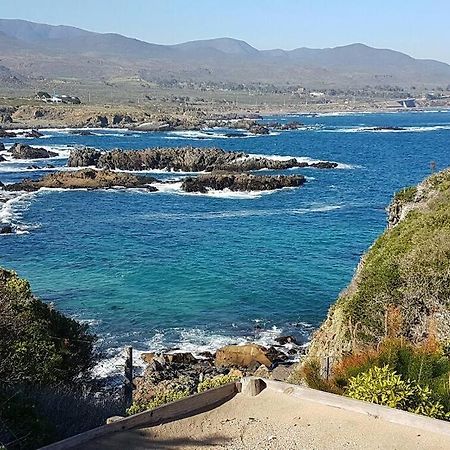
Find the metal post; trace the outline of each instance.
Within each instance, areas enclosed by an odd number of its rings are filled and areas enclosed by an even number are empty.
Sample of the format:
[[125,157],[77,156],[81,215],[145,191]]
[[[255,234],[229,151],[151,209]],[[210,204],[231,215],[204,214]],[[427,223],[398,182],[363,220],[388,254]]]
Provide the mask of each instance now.
[[131,406],[132,402],[133,380],[133,368],[132,347],[130,346],[125,348],[125,379],[124,392],[125,404],[127,408]]

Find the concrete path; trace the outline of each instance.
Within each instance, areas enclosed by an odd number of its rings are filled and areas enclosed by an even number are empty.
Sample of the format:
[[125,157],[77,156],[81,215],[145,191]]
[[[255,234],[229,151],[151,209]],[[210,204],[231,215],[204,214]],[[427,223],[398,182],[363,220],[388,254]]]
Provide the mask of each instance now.
[[296,398],[267,389],[254,398],[240,394],[216,409],[199,415],[155,427],[132,430],[103,437],[82,446],[83,450],[174,449],[229,449],[244,450],[343,449],[393,449],[404,450],[429,449],[450,450],[450,436],[432,433],[409,427],[390,423],[378,418],[327,406]]

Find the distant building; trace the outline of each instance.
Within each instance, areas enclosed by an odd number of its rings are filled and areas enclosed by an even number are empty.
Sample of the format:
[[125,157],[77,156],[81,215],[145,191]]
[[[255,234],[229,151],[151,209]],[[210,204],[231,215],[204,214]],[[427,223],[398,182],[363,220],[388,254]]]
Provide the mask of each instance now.
[[78,97],[66,95],[53,95],[53,96],[46,92],[42,91],[41,91],[36,94],[37,99],[47,103],[54,103],[77,104],[81,104],[81,100]]
[[313,91],[315,92],[310,92],[310,96],[313,97],[321,97],[325,96],[325,93],[323,92],[317,92]]
[[409,98],[407,99],[399,100],[398,103],[405,108],[411,108],[416,107],[416,100],[413,98]]

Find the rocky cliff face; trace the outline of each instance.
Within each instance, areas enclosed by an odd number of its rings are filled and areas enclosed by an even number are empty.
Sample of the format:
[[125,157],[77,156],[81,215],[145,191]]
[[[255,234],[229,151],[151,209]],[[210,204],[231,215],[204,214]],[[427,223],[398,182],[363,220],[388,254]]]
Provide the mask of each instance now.
[[337,358],[348,352],[360,351],[377,344],[386,336],[394,333],[414,342],[422,341],[431,333],[436,334],[440,340],[450,339],[450,169],[431,176],[416,187],[405,189],[396,194],[389,208],[388,228],[375,242],[363,257],[348,288],[342,292],[336,303],[331,307],[327,318],[318,331],[314,334],[309,351],[309,357],[321,357],[330,356]]

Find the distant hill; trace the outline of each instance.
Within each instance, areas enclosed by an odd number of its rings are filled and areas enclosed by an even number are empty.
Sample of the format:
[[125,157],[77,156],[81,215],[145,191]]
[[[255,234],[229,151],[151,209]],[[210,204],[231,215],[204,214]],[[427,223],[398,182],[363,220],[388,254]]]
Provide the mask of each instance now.
[[96,33],[69,26],[53,26],[20,20],[0,19],[0,64],[20,79],[32,80],[42,78],[56,79],[65,78],[84,80],[97,80],[120,76],[138,76],[147,80],[168,80],[249,83],[297,84],[308,87],[355,87],[385,85],[412,86],[447,86],[450,82],[450,65],[432,60],[420,60],[392,50],[378,49],[359,44],[323,49],[300,48],[288,51],[278,49],[261,51],[242,41],[230,38],[224,38],[195,41],[174,45],[157,45],[111,33]]

